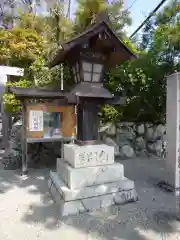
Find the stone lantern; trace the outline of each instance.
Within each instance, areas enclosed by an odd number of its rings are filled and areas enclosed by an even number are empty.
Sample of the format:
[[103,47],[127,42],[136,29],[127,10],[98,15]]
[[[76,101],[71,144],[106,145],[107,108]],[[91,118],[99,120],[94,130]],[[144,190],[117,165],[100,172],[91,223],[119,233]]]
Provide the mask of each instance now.
[[118,97],[119,102],[115,101],[114,97],[104,86],[106,81],[105,74],[109,69],[125,61],[135,57],[134,53],[119,39],[113,31],[107,18],[99,18],[98,22],[87,30],[70,41],[62,45],[62,49],[51,64],[51,68],[60,63],[66,63],[71,67],[76,85],[73,88],[69,94],[76,96],[78,126],[77,139],[76,144],[79,140],[79,143],[84,144],[91,142],[91,144],[96,142],[98,138],[98,116],[99,106],[106,103],[115,104],[122,102],[123,98]]
[[103,17],[99,17],[97,23],[90,27],[85,31],[76,37],[62,45],[62,48],[50,65],[50,68],[63,63],[68,64],[72,70],[73,76],[75,81],[75,85],[68,94],[68,98],[74,97],[77,108],[77,138],[74,144],[64,144],[64,158],[57,160],[57,173],[51,171],[49,181],[50,191],[55,201],[60,204],[61,214],[65,215],[88,211],[112,204],[135,200],[138,198],[134,187],[134,183],[124,177],[124,168],[122,164],[114,163],[114,147],[102,143],[98,141],[98,132],[99,122],[98,113],[102,104],[120,104],[125,103],[124,98],[120,97],[114,97],[105,86],[106,81],[105,74],[108,70],[126,61],[136,57],[132,51],[119,39],[110,26],[110,21]]

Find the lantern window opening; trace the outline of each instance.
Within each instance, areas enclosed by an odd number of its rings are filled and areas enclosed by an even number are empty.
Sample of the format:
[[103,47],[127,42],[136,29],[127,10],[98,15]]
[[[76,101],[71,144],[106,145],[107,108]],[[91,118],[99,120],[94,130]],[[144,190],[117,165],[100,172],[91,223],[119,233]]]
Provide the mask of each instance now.
[[85,61],[84,62],[83,60],[82,65],[84,76],[84,81],[87,82],[100,82],[101,78],[102,71],[103,69],[103,65],[99,63],[93,63]]

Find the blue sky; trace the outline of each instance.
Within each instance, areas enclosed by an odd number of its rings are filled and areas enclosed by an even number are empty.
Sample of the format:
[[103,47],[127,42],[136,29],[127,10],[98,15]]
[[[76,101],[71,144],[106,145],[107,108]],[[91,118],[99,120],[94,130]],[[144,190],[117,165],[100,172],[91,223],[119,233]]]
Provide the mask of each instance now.
[[[145,19],[149,14],[161,1],[162,0],[136,0],[136,2],[135,3],[134,0],[125,0],[129,8],[132,4],[132,7],[130,9],[132,19],[132,23],[133,23],[131,27],[129,27],[128,32],[129,35],[134,32],[137,28]],[[165,4],[161,7],[165,6]],[[133,1],[134,3],[133,5]],[[160,9],[161,11],[161,8]]]
[[[128,35],[130,36],[136,29],[144,20],[149,14],[161,1],[162,0],[125,0],[125,7],[127,8],[131,7],[129,10],[131,12],[132,24],[127,30]],[[76,0],[72,0],[72,9],[71,7],[72,14],[75,10],[76,6]],[[165,5],[164,3],[163,7]],[[132,4],[132,7],[131,6]]]

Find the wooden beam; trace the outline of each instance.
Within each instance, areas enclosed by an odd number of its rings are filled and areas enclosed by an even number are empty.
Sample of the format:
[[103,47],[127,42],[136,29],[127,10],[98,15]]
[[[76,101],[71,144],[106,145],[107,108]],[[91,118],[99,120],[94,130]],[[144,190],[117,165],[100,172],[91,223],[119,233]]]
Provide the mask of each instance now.
[[21,101],[22,107],[22,113],[23,117],[22,128],[21,144],[22,148],[22,174],[25,175],[27,174],[28,170],[28,166],[27,159],[28,161],[27,154],[27,145],[26,134],[27,130],[26,132],[27,123],[26,108],[26,104],[25,100],[23,100]]
[[3,101],[3,95],[5,91],[5,85],[7,81],[7,75],[0,75],[0,88],[1,86],[0,93],[1,108],[2,124],[2,128],[1,133],[3,136],[2,146],[5,150],[8,146],[8,118]]

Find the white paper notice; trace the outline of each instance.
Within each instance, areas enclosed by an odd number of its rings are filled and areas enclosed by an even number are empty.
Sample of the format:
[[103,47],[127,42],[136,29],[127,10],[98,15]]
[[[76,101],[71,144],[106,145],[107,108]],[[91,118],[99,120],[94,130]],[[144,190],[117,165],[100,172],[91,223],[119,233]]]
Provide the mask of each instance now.
[[43,131],[43,111],[33,110],[31,110],[29,116],[29,124],[30,122],[29,126],[30,124],[29,129],[31,131]]

